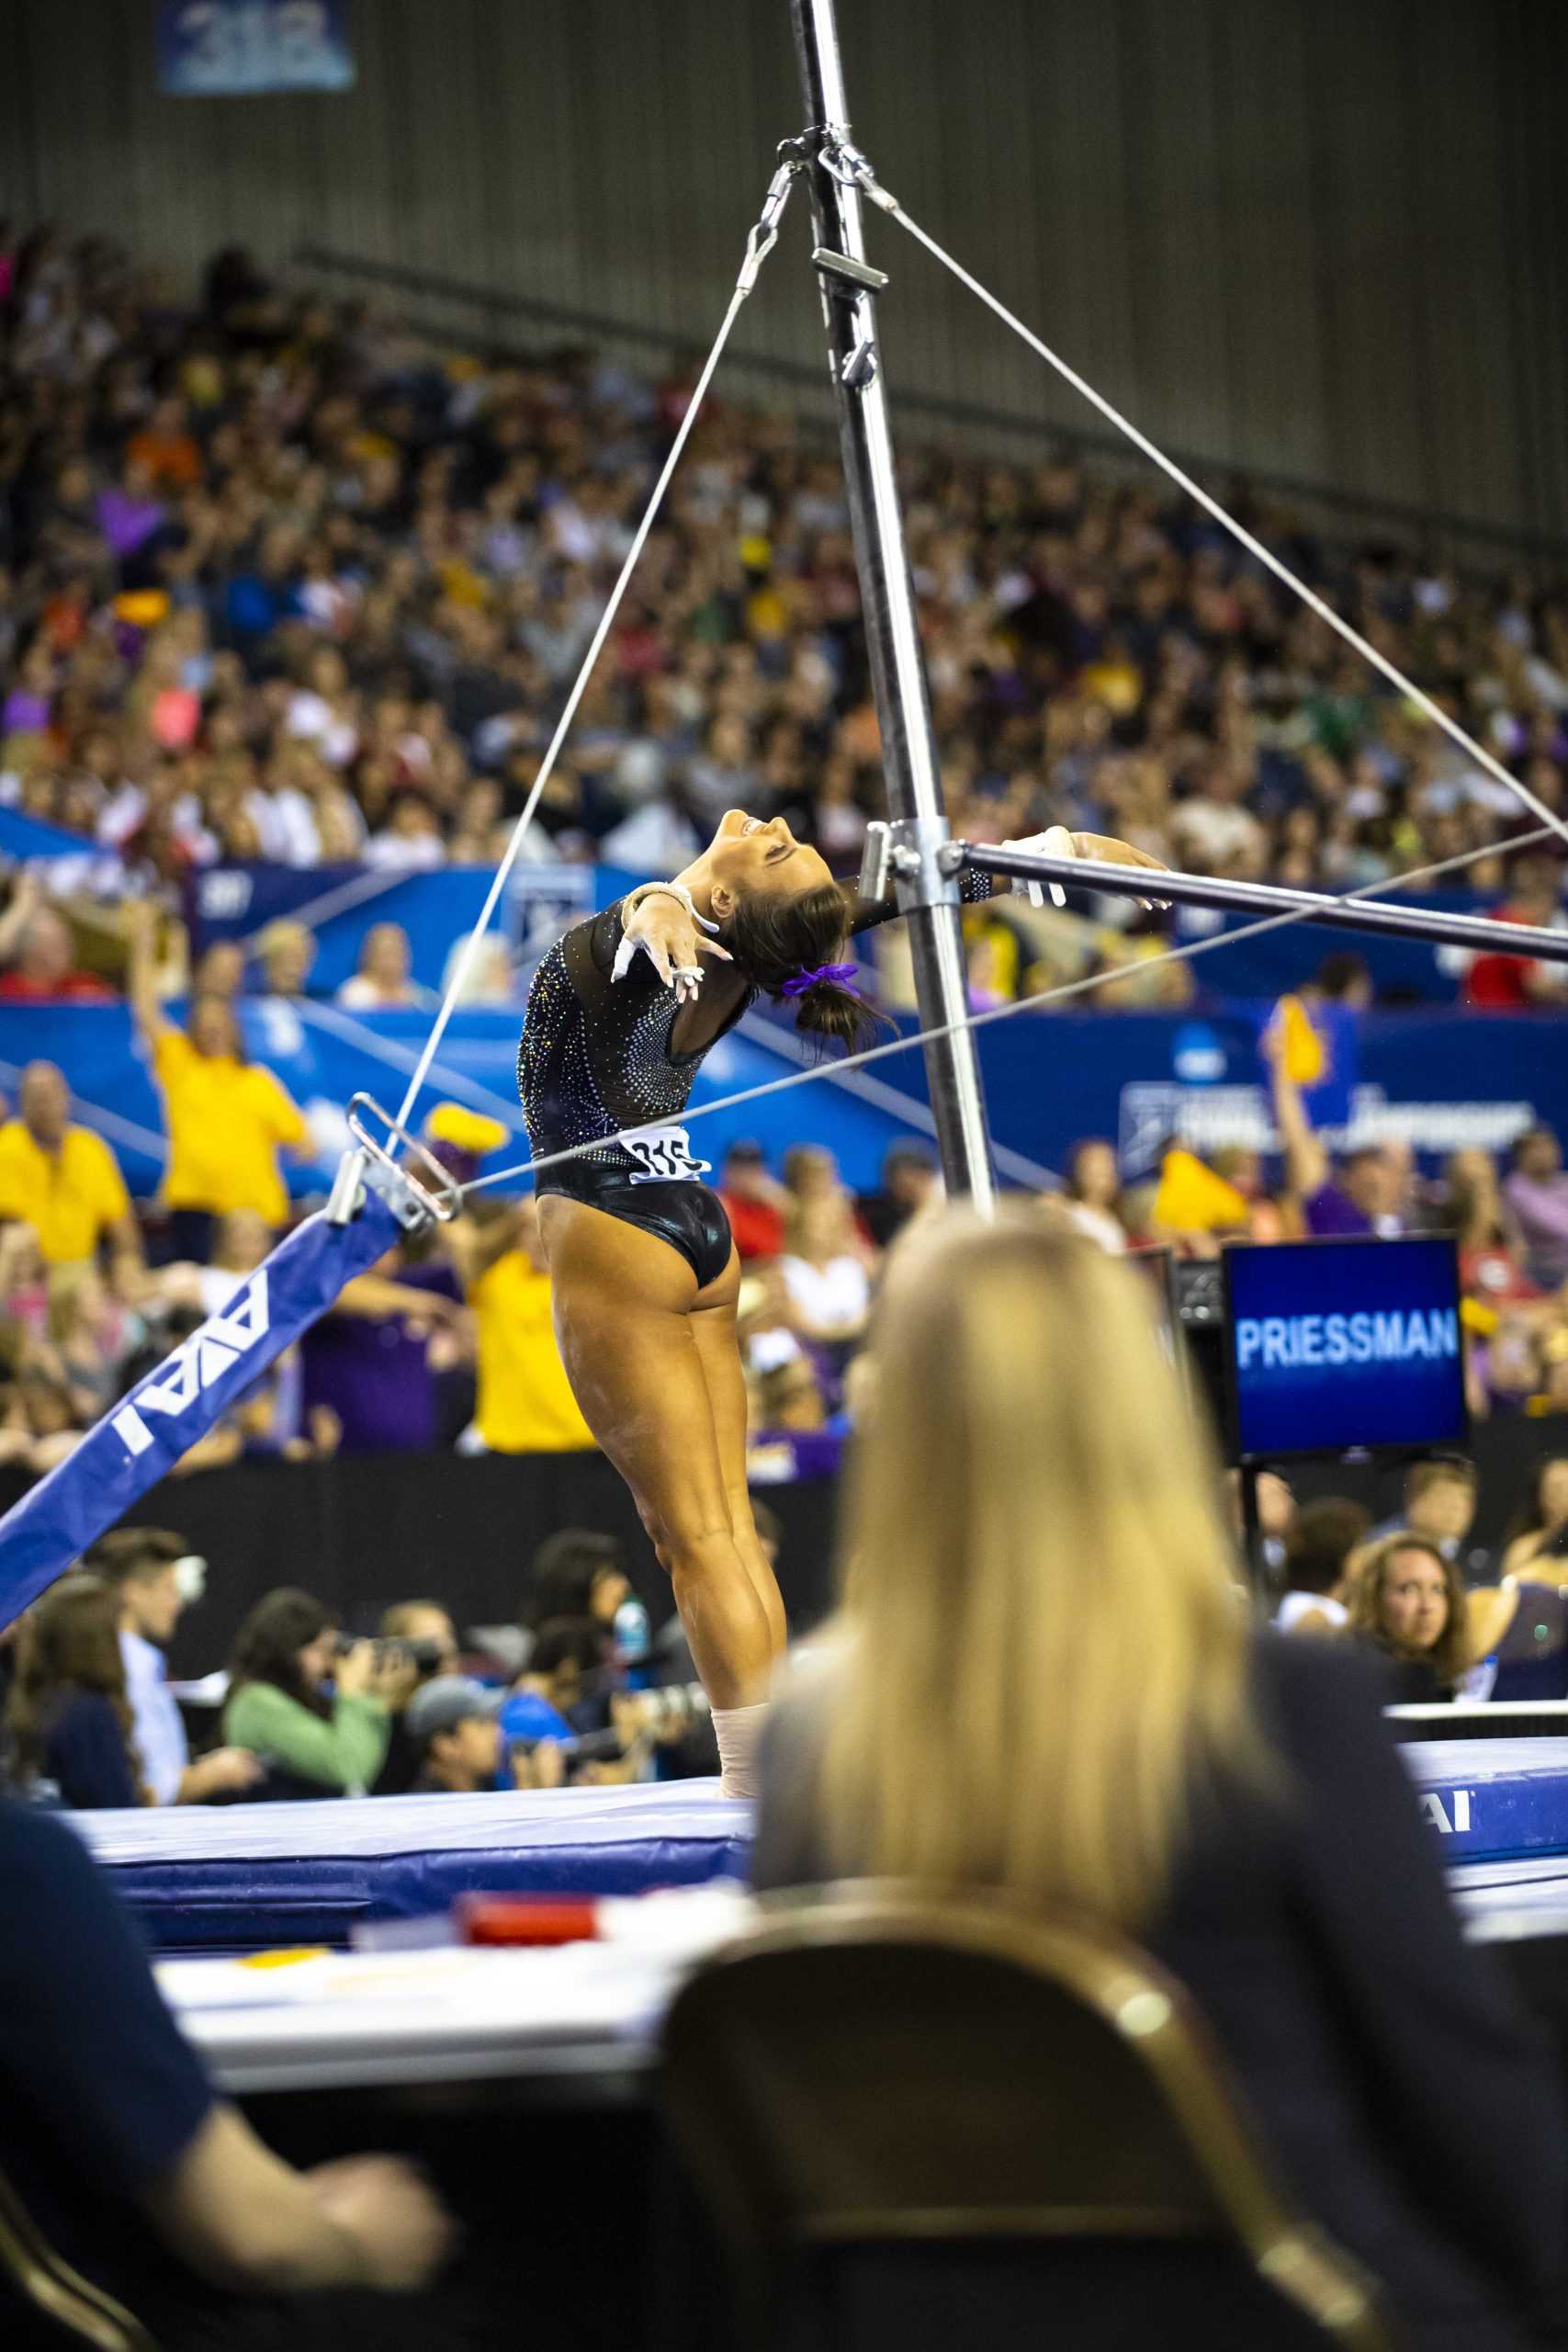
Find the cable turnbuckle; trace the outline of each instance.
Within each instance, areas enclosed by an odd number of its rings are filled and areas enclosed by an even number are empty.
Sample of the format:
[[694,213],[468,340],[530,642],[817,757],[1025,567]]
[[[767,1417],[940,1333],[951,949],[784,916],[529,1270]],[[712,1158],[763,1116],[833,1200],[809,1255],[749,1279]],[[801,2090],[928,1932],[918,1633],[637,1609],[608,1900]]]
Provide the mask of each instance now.
[[738,282],[740,290],[748,294],[754,286],[761,265],[777,242],[780,225],[795,175],[804,167],[802,160],[784,151],[799,142],[783,141],[780,152],[783,158],[770,183],[761,210],[748,237],[746,254]]

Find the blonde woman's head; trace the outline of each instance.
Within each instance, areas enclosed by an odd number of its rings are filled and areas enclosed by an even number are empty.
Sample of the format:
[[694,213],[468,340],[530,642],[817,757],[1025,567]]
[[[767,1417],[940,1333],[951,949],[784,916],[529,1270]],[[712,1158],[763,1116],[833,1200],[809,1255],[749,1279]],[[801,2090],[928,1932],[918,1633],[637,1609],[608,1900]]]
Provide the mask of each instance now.
[[842,1621],[849,1653],[828,1736],[825,1787],[829,1837],[842,1831],[838,1866],[957,1883],[993,1884],[1132,1922],[1157,1898],[1195,1772],[1251,1747],[1245,1691],[1246,1621],[1215,1507],[1217,1475],[1136,1274],[1027,1209],[987,1223],[960,1209],[942,1213],[896,1253],[879,1315],[866,1417],[853,1476]]

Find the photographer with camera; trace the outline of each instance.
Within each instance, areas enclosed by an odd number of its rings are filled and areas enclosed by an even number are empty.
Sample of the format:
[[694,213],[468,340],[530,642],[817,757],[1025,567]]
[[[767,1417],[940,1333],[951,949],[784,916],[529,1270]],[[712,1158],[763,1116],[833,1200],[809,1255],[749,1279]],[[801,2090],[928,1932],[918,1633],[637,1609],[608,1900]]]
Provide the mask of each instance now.
[[370,1791],[375,1795],[398,1795],[412,1791],[422,1769],[422,1757],[409,1729],[409,1709],[413,1698],[433,1680],[457,1676],[460,1653],[457,1632],[447,1610],[433,1600],[420,1600],[396,1603],[385,1610],[379,1623],[378,1648],[382,1657],[400,1660],[410,1670],[402,1701],[394,1701],[386,1756]]
[[[406,1736],[417,1763],[411,1793],[474,1793],[495,1789],[505,1746],[498,1721],[504,1696],[458,1674],[443,1674],[423,1684],[411,1697],[403,1718]],[[525,1785],[558,1785],[562,1775],[558,1768],[549,1782],[526,1781]]]
[[417,1675],[408,1657],[369,1641],[343,1642],[334,1615],[317,1598],[298,1589],[282,1588],[263,1598],[241,1627],[230,1665],[231,1683],[222,1723],[225,1742],[254,1751],[268,1766],[273,1793],[279,1793],[278,1781],[300,1783],[299,1793],[361,1794],[373,1783],[386,1758],[394,1710],[405,1703]]

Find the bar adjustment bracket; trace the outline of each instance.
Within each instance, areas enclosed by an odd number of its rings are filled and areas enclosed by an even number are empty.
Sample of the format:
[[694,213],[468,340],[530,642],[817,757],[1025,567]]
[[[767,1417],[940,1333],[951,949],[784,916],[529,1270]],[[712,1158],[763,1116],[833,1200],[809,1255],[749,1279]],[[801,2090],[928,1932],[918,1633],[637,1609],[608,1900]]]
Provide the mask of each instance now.
[[890,886],[902,913],[940,906],[958,907],[963,902],[959,876],[964,862],[962,847],[952,841],[950,825],[946,816],[924,816],[868,824],[859,882],[860,896],[874,901],[886,899]]

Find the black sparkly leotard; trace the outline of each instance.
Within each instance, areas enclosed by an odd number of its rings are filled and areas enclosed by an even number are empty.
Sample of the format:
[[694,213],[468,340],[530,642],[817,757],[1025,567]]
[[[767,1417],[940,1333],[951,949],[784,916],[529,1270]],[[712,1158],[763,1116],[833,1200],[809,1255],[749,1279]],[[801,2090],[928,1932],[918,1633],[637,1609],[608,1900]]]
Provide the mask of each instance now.
[[[658,1236],[684,1256],[704,1288],[726,1270],[732,1246],[728,1218],[718,1195],[700,1181],[710,1166],[694,1155],[686,1131],[676,1123],[686,1105],[696,1069],[723,1030],[694,1053],[673,1054],[670,1039],[682,1002],[641,953],[618,982],[610,976],[624,933],[620,901],[566,933],[541,958],[530,988],[519,1051],[518,1083],[530,1144],[536,1157],[599,1142],[541,1173],[536,1190],[567,1193]],[[851,926],[857,933],[897,914],[897,907],[860,904]],[[989,896],[990,876],[964,875],[965,897]],[[665,1123],[657,1133],[618,1142],[619,1130],[650,1122]],[[725,1030],[744,1012],[744,999]]]

